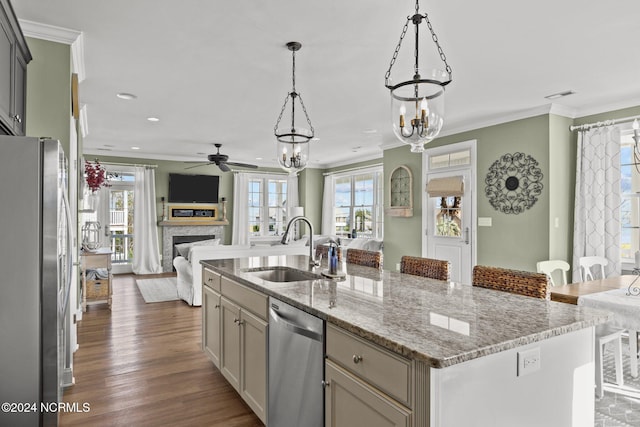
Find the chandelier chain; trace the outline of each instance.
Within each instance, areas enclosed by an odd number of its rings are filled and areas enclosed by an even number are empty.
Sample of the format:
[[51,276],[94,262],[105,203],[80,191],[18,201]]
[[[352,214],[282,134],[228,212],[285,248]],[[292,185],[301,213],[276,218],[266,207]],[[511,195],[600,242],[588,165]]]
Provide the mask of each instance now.
[[402,30],[399,42],[398,43],[393,54],[389,67],[385,75],[385,85],[388,85],[388,81],[390,77],[392,67],[395,63],[401,47],[402,42],[406,34],[411,17],[408,17],[406,22]]
[[308,114],[306,108],[302,99],[302,96],[299,94],[298,93],[298,97],[304,113],[308,124],[310,128],[311,134],[314,135],[314,129],[312,125]]
[[278,127],[279,124],[281,120],[287,105],[290,94],[287,94],[286,96],[281,110],[275,125],[274,126],[274,133],[277,133]]
[[294,93],[296,92],[295,85],[295,51],[292,51],[292,89]]
[[445,54],[441,46],[440,46],[438,38],[434,31],[431,23],[428,17],[428,13],[425,13],[424,17],[426,21],[427,26],[429,29],[433,40],[436,46],[441,59],[445,63],[445,68],[451,79],[452,68],[448,65]]

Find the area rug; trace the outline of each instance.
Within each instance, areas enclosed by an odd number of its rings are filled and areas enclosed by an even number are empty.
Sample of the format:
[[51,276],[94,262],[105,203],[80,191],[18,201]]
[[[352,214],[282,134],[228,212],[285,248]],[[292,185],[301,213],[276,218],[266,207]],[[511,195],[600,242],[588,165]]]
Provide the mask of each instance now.
[[[630,397],[605,390],[603,399],[596,398],[595,405],[595,427],[640,427],[640,399]],[[629,364],[629,352],[628,339],[624,336],[622,345],[623,353],[623,362],[624,382],[625,386],[640,391],[640,378],[635,378],[631,377]],[[615,369],[612,343],[608,344],[605,348],[603,359],[604,371],[604,378],[606,382],[613,382],[615,379]]]
[[165,301],[178,300],[177,289],[177,281],[176,277],[166,277],[164,278],[142,279],[136,280],[136,283],[146,303],[164,302]]

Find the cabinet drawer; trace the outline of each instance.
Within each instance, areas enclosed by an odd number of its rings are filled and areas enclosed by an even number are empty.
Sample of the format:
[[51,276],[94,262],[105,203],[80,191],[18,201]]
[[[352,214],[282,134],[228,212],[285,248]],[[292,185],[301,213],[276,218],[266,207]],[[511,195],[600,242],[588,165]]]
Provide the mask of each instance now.
[[260,317],[264,320],[266,320],[268,316],[268,297],[243,285],[237,283],[225,277],[221,277],[221,291],[222,295],[232,300]]
[[333,325],[327,324],[326,347],[327,356],[345,368],[405,405],[410,408],[411,396],[411,365],[410,361],[376,345],[368,342]]
[[202,281],[203,279],[203,285],[207,286],[212,289],[219,293],[221,289],[221,276],[213,271],[203,268]]

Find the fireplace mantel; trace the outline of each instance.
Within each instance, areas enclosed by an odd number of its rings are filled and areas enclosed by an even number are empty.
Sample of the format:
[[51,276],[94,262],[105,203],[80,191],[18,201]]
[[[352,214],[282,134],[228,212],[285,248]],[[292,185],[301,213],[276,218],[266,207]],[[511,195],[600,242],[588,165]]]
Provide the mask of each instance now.
[[223,221],[217,220],[167,220],[158,222],[158,225],[163,227],[180,226],[222,226],[229,225],[228,220],[221,220]]

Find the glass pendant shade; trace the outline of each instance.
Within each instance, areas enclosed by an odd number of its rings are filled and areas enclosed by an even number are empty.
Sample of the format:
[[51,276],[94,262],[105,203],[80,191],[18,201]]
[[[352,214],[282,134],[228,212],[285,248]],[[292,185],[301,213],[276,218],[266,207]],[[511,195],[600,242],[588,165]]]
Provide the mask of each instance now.
[[278,139],[277,148],[277,157],[279,166],[284,170],[292,174],[302,170],[307,166],[309,158],[309,143],[304,142],[302,143],[292,143],[290,139],[289,142],[283,142]]
[[446,77],[446,73],[439,70],[432,70],[430,79],[411,80],[397,86],[391,90],[391,119],[393,131],[397,138],[404,143],[410,144],[412,152],[424,152],[424,144],[434,139],[440,132],[444,123],[444,88],[437,79]]

